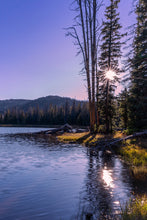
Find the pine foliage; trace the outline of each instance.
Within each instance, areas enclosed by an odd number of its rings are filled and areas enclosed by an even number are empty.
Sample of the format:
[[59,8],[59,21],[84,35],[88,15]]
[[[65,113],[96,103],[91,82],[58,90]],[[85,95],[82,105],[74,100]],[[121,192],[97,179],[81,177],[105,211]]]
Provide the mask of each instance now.
[[30,108],[26,111],[19,109],[15,108],[10,110],[8,108],[4,113],[0,114],[0,124],[4,124],[23,125],[62,125],[66,123],[73,125],[89,126],[89,113],[88,104],[87,102],[83,103],[76,104],[74,100],[73,99],[73,103],[70,107],[68,101],[64,104],[66,105],[58,106],[54,105],[54,106],[50,104],[48,108],[43,110],[39,108],[39,106],[36,108]]
[[136,7],[137,21],[135,35],[133,43],[133,56],[130,62],[130,70],[131,68],[130,75],[131,80],[130,91],[129,107],[130,109],[130,121],[129,126],[134,128],[134,127],[138,129],[145,128],[147,123],[147,1],[145,0],[138,0]]
[[128,101],[129,95],[126,87],[124,90],[125,91],[122,91],[119,97],[119,102],[120,104],[119,109],[121,121],[121,125],[123,129],[124,128],[127,129],[128,125],[128,114],[129,116]]
[[[105,123],[107,133],[111,130],[112,132],[112,120],[114,113],[114,101],[115,97],[114,94],[116,86],[116,82],[120,79],[119,78],[118,76],[121,71],[120,67],[119,66],[119,59],[121,56],[121,44],[122,46],[121,38],[125,35],[120,33],[121,26],[119,22],[119,13],[117,13],[118,4],[121,0],[110,0],[110,4],[106,9],[105,13],[105,17],[106,21],[103,22],[103,25],[101,33],[102,37],[102,43],[100,48],[101,52],[101,54],[99,58],[99,69],[100,67],[99,74],[100,85],[99,96],[101,113],[102,123]],[[110,70],[114,72],[115,72],[115,76],[111,79],[107,78],[106,72]]]

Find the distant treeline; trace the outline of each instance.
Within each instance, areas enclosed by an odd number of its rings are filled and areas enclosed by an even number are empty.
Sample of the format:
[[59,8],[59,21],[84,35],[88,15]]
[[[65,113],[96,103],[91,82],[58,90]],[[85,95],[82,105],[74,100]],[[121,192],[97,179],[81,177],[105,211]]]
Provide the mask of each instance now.
[[15,108],[11,110],[7,110],[2,114],[0,114],[0,123],[3,124],[10,124],[29,125],[29,124],[36,125],[60,125],[66,123],[68,123],[72,125],[77,125],[88,126],[89,124],[89,114],[88,103],[79,103],[77,106],[74,100],[72,104],[73,105],[69,105],[68,100],[65,104],[61,106],[51,105],[46,109],[40,109],[39,107],[35,108],[36,107],[32,108],[32,107],[27,111],[23,111],[25,110]]

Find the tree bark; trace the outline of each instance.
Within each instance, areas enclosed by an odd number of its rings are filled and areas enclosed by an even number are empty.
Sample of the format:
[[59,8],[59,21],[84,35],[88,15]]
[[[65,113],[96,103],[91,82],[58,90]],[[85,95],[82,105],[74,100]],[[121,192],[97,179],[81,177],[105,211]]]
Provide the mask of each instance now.
[[109,120],[108,109],[109,105],[108,107],[109,103],[109,80],[107,80],[107,86],[106,90],[107,88],[106,101],[106,120],[105,118],[106,122],[105,121],[106,124],[106,132],[108,135],[109,131]]
[[[97,54],[97,47],[96,43],[97,35],[97,22],[96,18],[98,9],[97,4],[98,6],[98,0],[75,0],[76,6],[77,6],[75,10],[78,14],[75,18],[75,25],[70,28],[68,28],[74,32],[69,32],[68,35],[72,36],[72,37],[77,40],[75,44],[79,46],[80,52],[82,52],[84,64],[84,68],[86,75],[87,86],[88,94],[89,105],[90,121],[90,130],[92,133],[95,131],[95,127],[97,122],[96,118],[96,114],[99,112],[96,113],[96,93],[95,95],[96,87],[96,76]],[[82,32],[82,36],[81,38],[81,34]]]

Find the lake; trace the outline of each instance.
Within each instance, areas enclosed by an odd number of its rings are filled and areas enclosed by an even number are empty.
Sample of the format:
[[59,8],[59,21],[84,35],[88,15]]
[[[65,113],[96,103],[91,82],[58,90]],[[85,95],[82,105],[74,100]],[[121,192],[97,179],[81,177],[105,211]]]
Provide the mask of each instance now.
[[[75,144],[59,144],[47,138],[38,137],[32,133],[34,132],[44,130],[43,128],[11,128],[1,127],[0,130],[0,219],[12,220],[17,219],[21,220],[40,219],[54,220],[85,219],[85,216],[91,214],[94,219],[107,219],[107,215],[111,215],[112,219],[114,214],[119,214],[121,206],[138,190],[137,185],[131,176],[128,168],[117,156],[110,154],[104,154],[100,152],[94,156],[89,149],[81,145]],[[31,135],[19,134],[22,133],[31,133]]]

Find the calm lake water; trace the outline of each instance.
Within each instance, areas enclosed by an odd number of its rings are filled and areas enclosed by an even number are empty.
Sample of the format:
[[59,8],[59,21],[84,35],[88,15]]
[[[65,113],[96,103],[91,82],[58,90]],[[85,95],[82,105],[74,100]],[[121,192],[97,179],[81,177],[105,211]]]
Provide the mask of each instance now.
[[118,157],[108,154],[103,155],[101,152],[93,156],[87,148],[83,146],[75,144],[58,144],[53,142],[47,138],[45,139],[32,134],[32,135],[20,135],[17,133],[37,132],[35,131],[46,130],[41,128],[0,128],[0,219],[12,220],[15,219],[23,220],[40,219],[54,220],[85,219],[86,213],[92,213],[94,219],[105,219],[107,214],[112,214],[119,213],[120,207],[120,202],[122,206],[130,197],[137,187],[134,183],[126,166],[122,163]]

